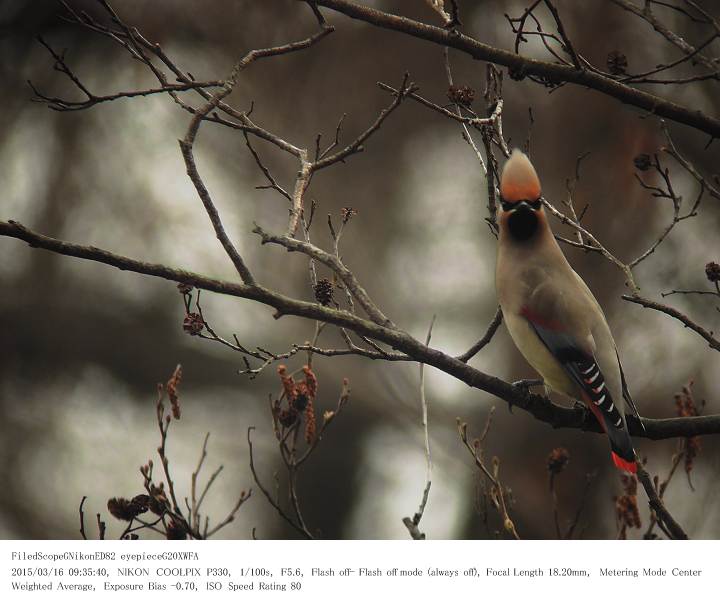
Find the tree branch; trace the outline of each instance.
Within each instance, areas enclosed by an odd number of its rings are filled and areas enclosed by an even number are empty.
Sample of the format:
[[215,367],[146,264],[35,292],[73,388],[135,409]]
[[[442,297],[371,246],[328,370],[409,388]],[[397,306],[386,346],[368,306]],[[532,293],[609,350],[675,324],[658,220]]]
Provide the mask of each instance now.
[[662,526],[666,527],[672,538],[685,540],[689,538],[686,533],[667,510],[657,493],[650,477],[642,464],[638,462],[637,476],[644,488],[648,497],[650,507],[655,512],[657,520],[662,523]]
[[476,59],[491,62],[508,67],[516,74],[541,76],[547,81],[555,83],[566,82],[589,88],[649,112],[695,128],[715,137],[720,137],[720,119],[708,116],[699,111],[646,92],[638,90],[602,74],[588,70],[579,70],[574,66],[536,60],[485,44],[469,36],[404,17],[384,12],[347,0],[317,0],[316,4],[344,14],[351,18],[361,20],[379,27],[396,31],[437,44],[454,48]]
[[[32,247],[40,248],[64,255],[94,261],[124,270],[186,284],[205,290],[240,298],[254,300],[276,309],[275,316],[291,315],[328,322],[382,342],[420,362],[430,365],[460,380],[469,386],[491,394],[529,413],[535,418],[556,428],[569,428],[601,433],[602,429],[592,415],[585,410],[557,405],[546,398],[532,393],[472,367],[458,359],[427,346],[400,329],[386,327],[361,318],[349,312],[291,298],[262,286],[230,282],[160,264],[143,262],[94,247],[74,244],[39,234],[14,221],[0,221],[0,236],[10,237],[25,241]],[[665,419],[642,419],[643,426],[635,417],[627,417],[631,435],[657,440],[706,434],[720,434],[720,415]]]
[[[198,172],[193,153],[193,146],[201,123],[233,90],[240,74],[246,67],[258,59],[283,55],[308,48],[333,31],[333,27],[323,26],[319,32],[303,40],[274,47],[252,50],[236,63],[230,75],[219,92],[213,95],[204,106],[195,111],[184,139],[179,141],[188,174],[193,183],[211,221],[217,237],[236,268],[243,281],[252,286],[255,282],[254,277],[226,233],[216,208]],[[299,193],[300,201],[309,181],[309,172],[304,181],[300,177],[297,182],[303,184]],[[305,174],[304,167],[306,163],[301,155],[302,164],[301,173]],[[293,212],[295,214],[295,194],[293,194]]]
[[720,351],[720,340],[716,339],[713,334],[693,321],[683,313],[669,306],[635,295],[622,295],[624,300],[638,304],[646,308],[650,308],[671,316],[702,337],[707,342],[709,346],[715,350]]
[[337,255],[333,255],[309,243],[286,236],[275,236],[267,233],[260,227],[256,225],[252,232],[261,236],[262,244],[271,243],[281,245],[289,251],[300,251],[328,267],[333,269],[372,320],[380,325],[392,327],[393,323],[388,319],[371,299],[352,273],[342,262]]
[[193,153],[192,146],[195,137],[190,138],[190,131],[185,140],[179,141],[181,150],[185,163],[187,173],[196,189],[197,193],[203,204],[214,229],[216,236],[244,282],[250,285],[255,284],[255,279],[234,245],[228,236],[225,230],[218,212],[198,172]]
[[693,57],[696,62],[716,71],[718,66],[709,58],[699,53],[697,49],[686,41],[679,35],[674,32],[655,16],[647,2],[643,8],[640,7],[627,0],[609,0],[614,4],[623,9],[634,14],[647,22],[656,31],[683,52],[688,57]]
[[483,337],[469,349],[464,353],[458,356],[457,359],[463,362],[467,362],[488,344],[492,339],[500,326],[502,322],[502,311],[499,306]]

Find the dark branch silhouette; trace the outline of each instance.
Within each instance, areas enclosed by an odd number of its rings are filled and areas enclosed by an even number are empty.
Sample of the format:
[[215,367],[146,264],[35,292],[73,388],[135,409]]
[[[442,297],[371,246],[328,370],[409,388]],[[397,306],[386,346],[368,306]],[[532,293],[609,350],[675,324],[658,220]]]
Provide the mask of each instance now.
[[720,120],[707,115],[696,109],[684,106],[647,92],[639,90],[601,73],[585,69],[579,69],[575,66],[536,60],[488,45],[455,30],[448,30],[408,18],[388,13],[347,0],[317,0],[316,4],[336,11],[379,27],[399,32],[443,46],[456,49],[476,59],[490,62],[510,68],[519,76],[536,75],[556,85],[566,82],[589,88],[625,103],[645,110],[651,113],[695,128],[713,137],[720,137]]
[[[352,330],[359,334],[378,340],[410,356],[413,360],[433,366],[455,377],[470,386],[494,395],[511,405],[525,410],[539,420],[557,428],[571,428],[600,433],[601,428],[592,414],[583,409],[564,407],[551,402],[548,398],[536,395],[472,367],[459,359],[427,346],[400,329],[386,327],[359,317],[346,311],[291,298],[262,286],[229,282],[155,263],[146,263],[98,248],[70,243],[38,234],[13,221],[0,221],[0,235],[22,240],[32,246],[68,256],[85,259],[113,266],[119,269],[191,285],[200,289],[260,302],[274,308],[276,319],[287,314],[322,321]],[[644,428],[634,417],[627,417],[631,435],[657,440],[678,437],[720,433],[720,414],[696,417],[661,419],[643,418]]]

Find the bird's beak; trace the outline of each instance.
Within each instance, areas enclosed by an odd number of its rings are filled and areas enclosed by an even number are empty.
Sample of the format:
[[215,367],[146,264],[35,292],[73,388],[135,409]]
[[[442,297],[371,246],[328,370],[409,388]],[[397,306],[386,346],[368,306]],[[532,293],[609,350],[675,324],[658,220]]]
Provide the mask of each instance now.
[[541,204],[539,200],[534,202],[527,200],[523,200],[511,203],[503,201],[502,204],[502,209],[507,212],[512,213],[516,212],[520,210],[525,211],[536,212],[541,208]]

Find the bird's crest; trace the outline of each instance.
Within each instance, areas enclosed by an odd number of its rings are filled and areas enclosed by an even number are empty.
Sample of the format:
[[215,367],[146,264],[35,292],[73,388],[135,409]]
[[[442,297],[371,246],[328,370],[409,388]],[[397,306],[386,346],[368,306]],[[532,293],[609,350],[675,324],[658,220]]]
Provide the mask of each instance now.
[[508,203],[514,203],[523,200],[535,201],[541,196],[541,187],[539,179],[533,166],[527,156],[520,150],[514,149],[510,157],[504,166],[501,177],[500,188],[501,195],[503,200]]

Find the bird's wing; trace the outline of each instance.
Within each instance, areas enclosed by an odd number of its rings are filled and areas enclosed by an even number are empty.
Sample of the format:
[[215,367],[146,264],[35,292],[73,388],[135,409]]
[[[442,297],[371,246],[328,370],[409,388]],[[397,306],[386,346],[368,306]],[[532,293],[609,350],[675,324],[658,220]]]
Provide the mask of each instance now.
[[612,342],[612,346],[614,353],[614,357],[617,358],[618,369],[620,378],[620,386],[623,398],[634,415],[639,419],[640,416],[634,401],[629,390],[617,347],[610,333],[606,318],[602,309],[587,285],[577,273],[573,271],[574,280],[580,287],[587,297],[595,313],[602,322]]
[[[521,312],[539,338],[579,388],[586,403],[608,435],[611,443],[613,460],[618,467],[630,471],[635,472],[635,453],[625,425],[622,409],[616,405],[622,401],[614,401],[589,340],[578,336],[584,334],[582,329],[578,334],[576,323],[575,330],[562,322],[562,317],[556,313],[543,314],[541,310],[527,306],[522,308]],[[555,302],[551,308],[557,312],[559,306]]]

